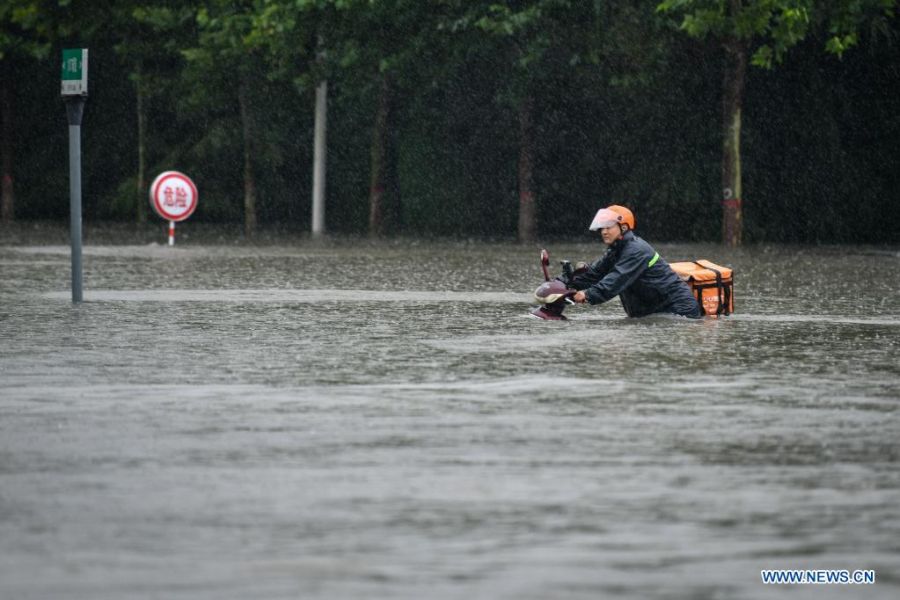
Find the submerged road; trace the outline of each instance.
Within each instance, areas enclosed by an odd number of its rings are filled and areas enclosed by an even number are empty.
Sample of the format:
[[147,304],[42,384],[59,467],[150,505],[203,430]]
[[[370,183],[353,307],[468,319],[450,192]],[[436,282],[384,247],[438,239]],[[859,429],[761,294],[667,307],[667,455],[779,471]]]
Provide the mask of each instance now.
[[[85,245],[85,303],[70,304],[67,247],[35,244],[0,248],[0,598],[80,599],[367,598],[897,598],[900,588],[900,251],[779,247],[657,246],[666,259],[706,258],[735,268],[736,315],[719,320],[625,319],[620,306],[570,307],[568,323],[529,320],[530,294],[541,280],[536,248],[505,244],[345,242],[239,246]],[[874,570],[875,585],[766,585],[760,578],[766,569]],[[588,259],[601,251],[597,245],[569,244],[550,249],[555,258]]]

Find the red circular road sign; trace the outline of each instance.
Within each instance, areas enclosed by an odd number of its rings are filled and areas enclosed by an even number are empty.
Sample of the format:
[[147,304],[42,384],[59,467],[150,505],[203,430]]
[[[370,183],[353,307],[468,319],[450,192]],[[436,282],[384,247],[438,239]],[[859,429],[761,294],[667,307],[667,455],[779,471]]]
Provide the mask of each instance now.
[[177,171],[167,171],[160,174],[153,182],[150,188],[150,202],[155,211],[164,219],[177,222],[187,219],[196,209],[198,198],[197,188],[191,179],[184,174]]

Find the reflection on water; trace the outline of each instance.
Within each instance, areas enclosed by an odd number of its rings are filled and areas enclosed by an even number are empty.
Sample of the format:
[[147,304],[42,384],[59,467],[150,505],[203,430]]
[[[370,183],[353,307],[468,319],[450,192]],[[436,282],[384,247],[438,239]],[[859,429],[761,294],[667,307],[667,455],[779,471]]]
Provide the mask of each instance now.
[[[808,586],[789,589],[792,598],[895,598],[900,592],[900,293],[900,254],[896,250],[762,247],[730,251],[714,246],[660,246],[666,259],[706,258],[735,267],[737,311],[734,317],[696,322],[675,318],[625,319],[620,306],[572,307],[564,324],[528,319],[530,295],[540,280],[536,248],[505,244],[330,241],[257,246],[85,246],[85,303],[71,306],[67,247],[0,245],[0,598],[75,598],[758,598],[789,592],[761,585],[759,570],[773,568],[876,569],[876,586]],[[562,244],[550,248],[555,258],[586,259],[600,252],[596,245]]]

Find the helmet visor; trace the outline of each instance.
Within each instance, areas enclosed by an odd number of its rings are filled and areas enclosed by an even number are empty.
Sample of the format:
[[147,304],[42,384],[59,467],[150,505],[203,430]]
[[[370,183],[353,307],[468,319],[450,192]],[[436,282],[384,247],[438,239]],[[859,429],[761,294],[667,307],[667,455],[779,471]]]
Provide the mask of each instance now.
[[620,223],[622,219],[621,215],[611,210],[603,208],[599,210],[596,214],[589,228],[592,231],[596,231]]

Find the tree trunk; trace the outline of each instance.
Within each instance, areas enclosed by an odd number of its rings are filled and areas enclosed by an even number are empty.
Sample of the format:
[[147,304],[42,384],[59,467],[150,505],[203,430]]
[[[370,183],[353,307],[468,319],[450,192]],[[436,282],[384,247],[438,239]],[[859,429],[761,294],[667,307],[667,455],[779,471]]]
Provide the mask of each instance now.
[[142,65],[139,60],[136,66],[136,104],[138,159],[137,172],[136,221],[139,226],[147,223],[148,204],[147,200],[149,192],[147,188],[146,161],[146,139],[147,121],[145,101],[145,91],[146,87],[143,78]]
[[12,87],[9,74],[10,70],[7,65],[9,57],[0,60],[0,222],[11,222],[14,218],[14,203],[13,156],[14,152],[13,137],[13,111]]
[[519,204],[518,227],[518,238],[520,242],[530,242],[535,239],[536,227],[536,204],[533,187],[534,136],[533,123],[534,98],[529,92],[521,103],[519,113],[519,134],[518,186]]
[[741,116],[747,61],[747,47],[745,41],[734,39],[726,41],[725,46],[729,61],[724,77],[723,88],[723,144],[722,167],[722,206],[723,210],[722,233],[723,244],[734,247],[741,245],[742,237],[742,187],[740,146],[741,130]]
[[312,214],[312,236],[317,237],[325,234],[325,196],[326,174],[327,130],[327,109],[328,87],[327,81],[323,79],[316,88],[314,132],[313,169]]
[[255,234],[257,226],[257,216],[256,205],[257,191],[252,161],[255,145],[255,130],[247,92],[248,83],[246,78],[240,83],[238,96],[242,126],[243,144],[243,155],[244,171],[243,175],[244,185],[244,228],[246,237],[251,237]]
[[383,236],[390,225],[386,223],[387,215],[386,200],[385,196],[387,188],[388,170],[388,140],[391,94],[389,76],[383,74],[379,93],[374,125],[371,149],[371,171],[369,197],[369,232],[371,236]]

